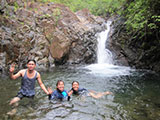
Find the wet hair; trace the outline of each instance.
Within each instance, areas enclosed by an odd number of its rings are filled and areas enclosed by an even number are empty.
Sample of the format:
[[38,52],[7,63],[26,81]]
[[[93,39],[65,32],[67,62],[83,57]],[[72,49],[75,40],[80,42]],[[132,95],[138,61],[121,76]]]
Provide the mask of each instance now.
[[[57,87],[59,83],[62,82],[63,82],[64,85],[64,81],[60,80],[58,80],[56,84]],[[57,91],[61,93],[61,91],[57,88],[55,89],[59,90]]]
[[36,65],[36,61],[34,59],[30,59],[27,61],[27,65],[30,61],[33,61]]
[[72,85],[75,83],[78,83],[79,86],[79,82],[78,81],[74,81],[73,80]]
[[56,84],[57,87],[59,83],[62,82],[63,82],[64,85],[64,81],[62,80],[58,80]]
[[[71,90],[73,90],[73,94],[78,95],[78,91],[75,91],[73,88],[73,86]],[[74,83],[78,83],[79,86],[79,82],[77,81],[73,81],[72,83],[72,87]]]

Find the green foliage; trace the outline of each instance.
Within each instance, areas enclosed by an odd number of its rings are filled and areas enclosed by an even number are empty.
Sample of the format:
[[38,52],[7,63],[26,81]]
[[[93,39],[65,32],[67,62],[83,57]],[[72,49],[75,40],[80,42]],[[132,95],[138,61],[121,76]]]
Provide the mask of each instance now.
[[19,6],[17,2],[14,2],[14,11],[18,11],[16,10],[19,9]]
[[152,19],[155,19],[156,22],[160,22],[160,15],[158,16],[154,15],[153,17],[152,15]]
[[155,23],[150,23],[149,25],[148,23],[148,27],[151,29],[156,29],[157,27]]
[[50,2],[59,3],[63,4],[67,6],[74,12],[79,11],[77,10],[81,10],[85,8],[89,9],[92,14],[97,15],[106,16],[107,13],[111,14],[118,13],[125,0],[39,0],[42,2]]
[[127,7],[128,7],[125,11],[126,16],[125,16],[127,19],[126,23],[127,29],[128,30],[132,29],[134,31],[142,29],[147,23],[148,22],[147,19],[150,15],[148,12],[146,2],[148,1],[144,0],[137,0],[135,1],[130,3]]
[[[113,14],[117,14],[121,16],[124,16],[126,21],[125,24],[127,30],[129,34],[133,35],[133,38],[140,37],[142,37],[148,34],[152,34],[152,30],[153,31],[157,34],[158,34],[160,27],[159,23],[160,21],[160,10],[159,8],[160,4],[160,0],[37,0],[37,2],[47,3],[50,2],[63,4],[67,6],[74,12],[86,8],[93,14],[99,16],[104,16],[104,17],[108,16],[112,16]],[[58,10],[57,12],[53,13],[52,17],[53,16],[55,16],[57,22],[60,16]]]
[[125,8],[123,12],[121,12],[121,15],[125,16],[126,20],[125,25],[126,23],[126,29],[127,29],[129,33],[134,34],[132,33],[138,32],[141,38],[142,37],[146,35],[151,33],[153,29],[154,30],[157,31],[159,29],[158,22],[160,22],[160,16],[156,14],[159,12],[155,10],[158,9],[154,7],[156,6],[160,3],[159,0],[154,0],[154,4],[152,0],[133,0],[129,2],[127,1],[126,0],[125,7]]

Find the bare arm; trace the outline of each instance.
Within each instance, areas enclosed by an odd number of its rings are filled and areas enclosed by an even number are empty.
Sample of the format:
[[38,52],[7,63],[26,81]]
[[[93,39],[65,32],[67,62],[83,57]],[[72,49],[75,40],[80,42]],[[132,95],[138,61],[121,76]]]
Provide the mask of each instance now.
[[19,72],[14,75],[13,73],[15,69],[15,64],[12,64],[10,68],[10,77],[11,79],[15,79],[21,76],[22,76],[23,70],[20,70]]
[[89,95],[93,97],[93,98],[97,98],[97,99],[105,95],[112,94],[111,92],[105,91],[107,92],[98,93],[91,91],[90,90]]
[[42,82],[40,74],[38,72],[37,79],[39,84],[43,91],[48,95],[49,95],[49,93],[46,88]]

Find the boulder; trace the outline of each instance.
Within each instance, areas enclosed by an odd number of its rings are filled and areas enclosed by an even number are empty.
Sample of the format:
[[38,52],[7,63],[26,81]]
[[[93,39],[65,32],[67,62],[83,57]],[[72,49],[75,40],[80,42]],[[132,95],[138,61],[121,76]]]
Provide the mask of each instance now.
[[39,70],[45,70],[56,65],[69,64],[86,64],[95,62],[96,58],[96,45],[97,39],[95,35],[98,32],[104,30],[104,26],[105,20],[99,17],[93,15],[86,9],[74,13],[67,7],[63,5],[51,3],[43,4],[36,2],[25,2],[21,0],[1,0],[0,12],[4,11],[0,16],[0,58],[1,56],[0,63],[0,67],[2,70],[5,69],[7,70],[9,65],[13,62],[16,62],[19,68],[24,68],[28,59],[35,59],[37,62],[37,66]]

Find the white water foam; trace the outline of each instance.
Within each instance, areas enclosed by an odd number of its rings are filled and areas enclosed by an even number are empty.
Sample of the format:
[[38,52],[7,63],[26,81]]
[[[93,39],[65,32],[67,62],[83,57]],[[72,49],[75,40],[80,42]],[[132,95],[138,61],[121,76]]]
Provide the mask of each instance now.
[[91,64],[91,65],[84,67],[90,70],[89,73],[94,74],[99,74],[107,76],[116,76],[125,75],[129,75],[131,70],[129,67],[122,66],[118,66],[109,64]]
[[129,67],[121,66],[117,66],[112,63],[114,63],[113,59],[112,52],[106,48],[106,41],[110,40],[108,38],[111,27],[110,28],[111,22],[112,21],[108,21],[106,24],[107,28],[107,30],[103,31],[100,33],[98,33],[98,41],[97,39],[98,43],[97,48],[98,48],[97,53],[97,62],[96,64],[92,64],[88,66],[84,67],[90,70],[90,72],[88,73],[95,74],[99,74],[103,75],[101,74],[108,76],[113,76],[126,75],[130,74],[131,69]]

